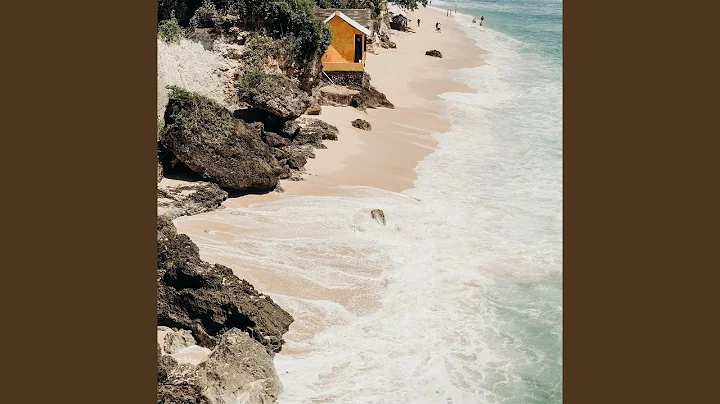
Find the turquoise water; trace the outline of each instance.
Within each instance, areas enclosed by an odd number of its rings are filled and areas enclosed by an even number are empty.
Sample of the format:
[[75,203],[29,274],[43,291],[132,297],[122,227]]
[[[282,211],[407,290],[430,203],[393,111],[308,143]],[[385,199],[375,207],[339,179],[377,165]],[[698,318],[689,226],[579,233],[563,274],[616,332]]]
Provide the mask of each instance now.
[[[495,254],[509,275],[494,277],[493,287],[487,288],[483,302],[477,302],[478,310],[494,319],[492,338],[515,354],[508,380],[494,389],[495,401],[505,403],[561,403],[562,396],[562,2],[557,0],[523,0],[489,1],[464,0],[460,1],[433,1],[433,7],[457,9],[456,18],[462,22],[466,32],[478,42],[478,46],[491,52],[485,59],[489,66],[457,72],[457,79],[479,90],[480,94],[471,98],[447,95],[446,99],[455,110],[458,118],[454,133],[457,142],[461,138],[480,151],[474,158],[483,160],[482,164],[467,163],[480,172],[476,186],[482,189],[479,198],[488,210],[504,218],[488,226],[485,234],[508,246]],[[485,18],[483,28],[471,22],[472,17],[479,19],[482,14]],[[459,123],[470,119],[474,123]]]

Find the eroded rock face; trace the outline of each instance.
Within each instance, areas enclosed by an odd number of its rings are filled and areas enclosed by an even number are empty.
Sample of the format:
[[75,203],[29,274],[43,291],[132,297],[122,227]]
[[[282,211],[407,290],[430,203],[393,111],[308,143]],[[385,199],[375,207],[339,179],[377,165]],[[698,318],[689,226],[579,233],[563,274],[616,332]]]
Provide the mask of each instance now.
[[351,122],[352,126],[360,129],[368,131],[372,130],[372,126],[371,125],[368,121],[361,119],[356,119]]
[[[339,131],[337,127],[319,119],[309,118],[300,118],[296,121],[299,127],[296,138],[295,140],[301,143],[317,143],[318,140],[337,140],[338,138]],[[309,141],[305,141],[306,138]]]
[[217,184],[199,181],[200,182],[191,182],[180,185],[176,185],[158,186],[157,193],[158,213],[170,216],[172,218],[192,215],[200,213],[212,211],[220,207],[223,201],[227,199],[228,193],[220,188]]
[[246,333],[236,329],[231,329],[223,334],[216,347],[206,360],[198,365],[198,378],[197,383],[204,395],[211,398],[212,403],[223,404],[247,403],[256,404],[274,403],[281,390],[281,385],[278,379],[271,357],[263,347],[252,339]]
[[267,296],[260,293],[250,284],[234,275],[230,268],[217,264],[213,265],[201,260],[197,246],[184,234],[178,234],[170,219],[165,216],[159,216],[157,226],[157,260],[158,292],[157,303],[158,325],[190,330],[198,345],[208,348],[213,348],[222,334],[228,330],[234,328],[244,331],[261,344],[270,352],[279,352],[284,341],[282,337],[288,330],[293,318]]
[[276,116],[286,119],[293,119],[298,117],[303,114],[310,105],[310,100],[307,93],[302,90],[284,75],[268,74],[260,72],[248,72],[239,85],[238,97],[239,101],[247,104],[254,108],[264,110]]
[[176,331],[171,331],[166,334],[164,340],[164,349],[166,353],[171,354],[176,353],[185,348],[195,345],[195,340],[189,330],[180,330]]
[[263,138],[264,141],[270,146],[275,148],[280,147],[288,146],[292,143],[290,140],[275,133],[271,132],[265,132]]
[[429,50],[425,52],[425,55],[441,58],[443,57],[440,51],[436,50]]
[[278,176],[282,169],[266,144],[261,139],[263,128],[262,124],[248,124],[233,117],[231,112],[208,98],[176,88],[171,94],[165,116],[165,126],[161,134],[160,143],[193,171],[208,181],[215,183],[228,190],[238,191],[255,190],[272,190],[277,184]]
[[178,364],[171,356],[161,354],[158,344],[158,403],[192,403],[225,404],[248,403],[266,404],[275,402],[281,390],[281,384],[277,376],[272,360],[272,356],[256,341],[243,331],[233,328],[222,334],[215,348],[206,359],[198,364]]

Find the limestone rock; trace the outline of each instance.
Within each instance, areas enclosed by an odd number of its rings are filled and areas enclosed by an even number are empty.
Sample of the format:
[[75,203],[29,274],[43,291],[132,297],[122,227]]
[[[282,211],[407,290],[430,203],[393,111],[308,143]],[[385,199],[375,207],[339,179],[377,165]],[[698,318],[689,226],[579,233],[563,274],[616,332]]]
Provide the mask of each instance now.
[[167,354],[173,354],[183,349],[191,346],[196,344],[196,342],[189,330],[179,330],[177,331],[172,331],[168,332],[165,336],[164,343],[164,349]]
[[231,404],[240,403],[257,404],[274,403],[281,390],[281,385],[276,373],[271,357],[266,350],[246,333],[236,329],[231,329],[223,334],[216,347],[205,361],[198,365],[198,378],[197,383],[204,395],[211,398],[213,404]]
[[383,211],[379,209],[373,209],[371,212],[371,217],[379,223],[383,225],[386,225],[386,221],[385,216]]
[[368,131],[372,130],[372,127],[370,123],[365,120],[361,119],[356,119],[351,122],[352,126],[360,129]]
[[441,58],[443,57],[441,53],[437,50],[429,50],[425,52],[425,55]]
[[157,195],[158,213],[170,216],[172,218],[192,215],[200,213],[212,211],[220,207],[223,201],[227,199],[228,193],[220,188],[217,184],[199,181],[197,182],[190,182],[179,185],[166,185],[160,184],[157,189]]
[[290,140],[275,133],[271,132],[264,132],[263,139],[269,146],[277,148],[278,147],[288,146],[292,143]]
[[[319,119],[311,118],[300,118],[296,121],[300,127],[296,138],[307,139],[312,139],[313,141],[308,143],[321,144],[321,140],[337,140],[338,138],[339,131],[337,127]],[[320,139],[320,143],[316,141]]]

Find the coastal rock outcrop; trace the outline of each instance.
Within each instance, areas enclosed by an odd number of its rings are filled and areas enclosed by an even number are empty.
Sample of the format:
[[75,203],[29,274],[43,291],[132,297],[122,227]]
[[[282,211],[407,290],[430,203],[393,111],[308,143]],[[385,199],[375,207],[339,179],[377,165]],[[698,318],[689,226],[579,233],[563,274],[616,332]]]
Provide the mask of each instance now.
[[441,58],[443,57],[440,51],[436,50],[429,50],[425,52],[425,55]]
[[303,139],[337,140],[338,138],[339,131],[337,127],[319,119],[311,118],[301,118],[296,121],[299,127],[296,139],[298,138]]
[[217,344],[208,357],[196,365],[190,364],[179,364],[171,356],[162,354],[159,344],[157,349],[158,361],[158,403],[178,404],[182,403],[234,404],[239,402],[258,404],[274,403],[281,390],[281,385],[272,362],[272,356],[245,332],[233,328],[222,334]]
[[197,384],[205,396],[212,397],[213,404],[234,404],[239,402],[257,404],[274,403],[281,390],[281,385],[277,376],[271,357],[266,350],[252,339],[246,333],[236,329],[231,329],[223,334],[216,347],[205,361],[201,362],[198,366]]
[[178,185],[159,186],[157,189],[157,198],[158,214],[163,215],[167,215],[172,218],[192,215],[200,213],[212,211],[220,207],[223,201],[227,199],[228,193],[220,188],[217,184],[199,181],[197,182],[190,182]]
[[203,178],[226,189],[235,191],[258,190],[270,190],[276,186],[282,168],[272,154],[269,147],[260,139],[264,127],[260,124],[248,124],[233,117],[230,111],[208,98],[175,87],[171,93],[165,115],[165,125],[160,136],[159,143],[174,154],[174,156]]
[[362,130],[368,131],[372,130],[372,126],[371,125],[368,121],[361,119],[356,119],[351,122],[352,126]]
[[169,354],[173,354],[183,349],[191,346],[196,344],[196,342],[189,330],[179,330],[175,331],[171,330],[164,336],[164,351]]
[[234,275],[230,268],[218,264],[212,265],[200,259],[198,247],[184,234],[178,234],[169,217],[160,215],[157,222],[157,313],[159,326],[190,330],[198,345],[213,349],[225,331],[235,328],[247,333],[269,352],[279,352],[284,341],[282,337],[288,330],[293,318],[267,296],[260,293],[250,284]]
[[322,148],[322,140],[336,140],[339,133],[338,128],[321,120],[312,118],[301,118],[296,121],[298,128],[293,139],[293,144],[298,145],[303,145],[308,144],[318,148]]
[[379,223],[383,225],[386,225],[386,221],[384,211],[380,209],[374,209],[369,213],[371,213],[371,217]]
[[288,78],[283,75],[277,74],[268,74],[261,71],[254,70],[246,72],[240,82],[238,90],[238,100],[249,105],[254,108],[264,110],[276,116],[286,119],[293,119],[298,117],[304,113],[310,105],[310,100],[308,94],[302,90]]

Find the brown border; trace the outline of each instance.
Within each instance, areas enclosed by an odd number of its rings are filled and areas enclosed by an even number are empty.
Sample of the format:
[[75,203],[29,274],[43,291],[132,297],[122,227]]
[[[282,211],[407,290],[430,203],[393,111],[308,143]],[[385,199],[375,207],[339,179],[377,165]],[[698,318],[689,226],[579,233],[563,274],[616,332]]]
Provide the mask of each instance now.
[[709,327],[717,315],[715,283],[707,277],[716,271],[717,234],[707,225],[720,203],[709,192],[717,193],[717,148],[703,144],[711,137],[717,139],[717,94],[708,94],[718,68],[704,59],[717,45],[712,32],[717,14],[703,9],[697,4],[615,1],[589,4],[565,2],[564,19],[564,401],[568,403],[697,403],[712,402],[716,363],[707,364],[717,334],[697,329]]
[[[17,39],[5,41],[5,53],[14,57],[2,65],[7,79],[3,157],[6,183],[3,190],[7,228],[3,287],[3,334],[10,380],[6,380],[6,402],[102,402],[106,403],[151,402],[155,399],[155,213],[156,3],[55,2],[48,4],[14,2],[3,7],[4,25]],[[565,254],[564,398],[567,403],[662,402],[710,402],[699,398],[713,386],[713,362],[707,370],[689,362],[711,360],[714,333],[697,327],[712,324],[712,310],[715,283],[708,278],[715,273],[716,230],[711,225],[718,203],[714,186],[717,148],[696,141],[697,135],[713,140],[717,107],[714,93],[702,99],[713,87],[712,45],[700,42],[713,39],[714,13],[694,8],[691,16],[673,14],[685,5],[636,4],[617,1],[594,6],[568,3],[564,11],[564,248]],[[693,64],[692,55],[707,55],[709,60]]]
[[9,228],[5,233],[10,242],[3,266],[3,332],[6,373],[12,378],[4,383],[3,402],[62,402],[149,403],[156,399],[155,307],[156,291],[155,189],[156,75],[156,2],[82,2],[17,2],[3,6],[3,27],[9,39],[5,42],[3,70],[5,98],[3,164],[6,183],[3,187],[3,199],[11,204],[3,209]]

